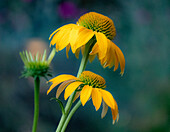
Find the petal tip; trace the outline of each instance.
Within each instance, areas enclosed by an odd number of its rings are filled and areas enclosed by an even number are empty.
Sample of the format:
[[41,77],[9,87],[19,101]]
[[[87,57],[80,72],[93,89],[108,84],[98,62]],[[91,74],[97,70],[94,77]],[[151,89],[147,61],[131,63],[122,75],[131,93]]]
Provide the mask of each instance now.
[[113,120],[112,124],[114,125],[115,124],[115,120]]
[[67,100],[68,97],[65,93],[64,95],[64,99]]
[[48,89],[47,94],[48,95],[50,91]]

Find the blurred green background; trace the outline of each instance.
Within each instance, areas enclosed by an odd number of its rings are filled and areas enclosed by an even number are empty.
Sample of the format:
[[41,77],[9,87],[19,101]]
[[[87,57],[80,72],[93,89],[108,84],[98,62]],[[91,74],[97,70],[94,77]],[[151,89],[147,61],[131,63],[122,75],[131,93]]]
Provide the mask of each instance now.
[[[67,128],[66,132],[170,132],[170,63],[169,59],[170,45],[170,0],[133,0],[129,1],[121,0],[75,0],[71,1],[59,0],[1,0],[0,5],[0,92],[0,132],[31,132],[33,116],[33,81],[31,78],[25,79],[20,77],[23,64],[18,53],[26,49],[34,52],[38,49],[42,50],[45,48],[50,51],[48,37],[54,30],[68,23],[76,23],[77,19],[83,14],[90,11],[94,11],[105,15],[111,18],[115,24],[117,32],[117,36],[113,41],[120,47],[124,54],[126,59],[126,67],[124,76],[119,76],[120,69],[115,72],[111,71],[114,69],[103,69],[97,58],[92,63],[87,65],[87,70],[90,70],[104,77],[107,83],[107,88],[112,94],[118,103],[120,114],[119,122],[112,126],[112,119],[110,109],[104,119],[100,119],[101,107],[97,113],[90,100],[84,107],[80,107],[73,117]],[[46,92],[49,87],[45,79],[41,79],[40,108],[40,114],[38,126],[38,132],[54,132],[60,118],[61,114],[58,103],[54,101],[50,101],[50,98],[55,97],[56,88],[47,97]],[[57,53],[52,63],[53,77],[64,73],[76,75],[80,61],[75,58],[74,54],[69,53],[69,59],[66,59],[65,50]],[[64,101],[63,94],[60,98]]]

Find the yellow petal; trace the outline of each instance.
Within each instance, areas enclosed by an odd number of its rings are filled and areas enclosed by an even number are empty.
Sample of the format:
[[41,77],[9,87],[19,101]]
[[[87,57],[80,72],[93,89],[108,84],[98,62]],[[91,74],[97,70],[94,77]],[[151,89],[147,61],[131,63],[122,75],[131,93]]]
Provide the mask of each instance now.
[[62,92],[66,87],[68,84],[76,80],[69,80],[64,82],[58,87],[56,94],[56,98],[60,98],[59,97]]
[[[61,40],[64,35],[69,33],[68,30],[64,29],[59,31],[53,36],[53,37],[50,43],[50,45],[52,45],[56,44],[56,49],[59,50],[59,46],[60,48],[59,44]],[[71,28],[70,29],[71,31]]]
[[96,110],[96,111],[100,108],[102,100],[102,98],[101,94],[98,89],[99,88],[93,88],[92,91],[92,97],[93,105],[95,106]]
[[92,87],[88,85],[85,85],[82,90],[80,94],[80,99],[83,106],[85,105],[85,104],[89,99],[91,95],[92,89]]
[[96,55],[90,55],[89,58],[90,63],[95,59]]
[[[103,53],[99,50],[98,54],[96,55],[98,55],[98,59],[101,61],[104,57],[103,58]],[[101,65],[103,65],[102,62]]]
[[76,58],[78,59],[79,58],[80,48],[78,48],[75,53]]
[[83,28],[79,31],[75,45],[71,46],[72,51],[74,54],[76,50],[80,47],[84,45],[94,36],[94,32],[91,30],[84,28]]
[[121,74],[123,75],[125,67],[125,59],[123,54],[119,47],[115,45],[117,48],[116,47],[116,52],[118,57],[119,63],[120,61]]
[[70,25],[66,25],[62,27],[57,31],[59,32],[56,32],[52,39],[50,43],[50,45],[52,45],[56,44],[56,48],[57,52],[59,50],[61,50],[66,47],[69,43],[69,39],[70,33],[72,29],[75,25],[76,24],[68,24]]
[[50,40],[50,45],[54,45],[58,39],[58,35],[60,32],[64,33],[62,31],[58,31],[53,37],[51,41]]
[[65,25],[61,27],[56,30],[50,35],[49,40],[53,37],[52,36],[60,30],[68,28],[74,26],[76,24],[69,24]]
[[93,55],[98,53],[99,52],[99,48],[97,42],[93,47],[91,53],[90,51],[90,55]]
[[83,56],[84,55],[85,47],[85,45],[84,44],[81,48],[81,52]]
[[102,114],[101,112],[101,118],[104,118],[107,113],[108,109],[108,105],[103,101],[102,105],[103,104]]
[[53,83],[50,87],[47,92],[47,96],[51,90],[60,83],[65,81],[68,80],[78,80],[78,78],[76,78],[76,77],[71,75],[63,74],[64,75],[60,75],[48,81]]
[[73,104],[74,103],[76,99],[80,96],[80,91],[77,91],[73,100]]
[[105,66],[103,65],[105,65],[107,60],[107,56],[104,57],[104,58],[100,60],[101,65],[105,68]]
[[114,70],[115,72],[118,68],[119,63],[118,58],[116,53],[115,52],[115,56],[114,61],[115,59],[114,64]]
[[60,28],[59,28],[56,30],[50,35],[49,40],[53,37],[52,36],[60,30]]
[[112,114],[113,124],[115,123],[115,119],[117,122],[119,119],[119,115],[118,110],[112,109],[111,108]]
[[59,51],[65,48],[69,43],[69,37],[71,29],[71,28],[67,29],[63,29],[64,34],[61,36],[58,42],[55,43],[57,43],[59,47]]
[[110,44],[108,39],[107,38],[108,46],[107,47],[107,51],[106,55],[101,61],[104,65],[103,66],[104,68],[110,65],[111,61],[112,60],[113,62],[112,58],[113,60],[113,53],[111,53],[111,44]]
[[74,82],[68,85],[66,89],[65,88],[64,99],[66,100],[78,87],[78,86],[82,84],[84,82],[80,82],[76,81],[77,82]]
[[96,37],[98,46],[99,46],[99,50],[101,51],[98,51],[102,53],[102,54],[99,59],[103,59],[101,58],[105,57],[107,50],[107,44],[108,46],[107,42],[107,38],[103,33],[97,32],[99,33],[95,32]]
[[74,46],[78,36],[78,34],[81,28],[80,27],[80,26],[75,25],[74,27],[73,25],[71,32],[70,30],[70,35],[68,37],[69,41],[71,46]]
[[108,47],[106,57],[101,61],[104,61],[103,64],[105,63],[104,67],[110,66],[108,67],[111,68],[114,64],[115,66],[114,71],[117,70],[119,62],[118,64],[118,60],[115,48],[114,43],[112,41],[108,40]]
[[118,106],[115,100],[115,109],[111,108],[113,121],[113,125],[115,123],[115,119],[117,122],[119,119],[119,115]]
[[68,53],[70,49],[70,44],[66,46],[66,55],[68,59],[69,57]]
[[99,89],[103,98],[103,99],[107,105],[113,109],[115,109],[117,103],[116,102],[110,92],[107,91],[102,89]]

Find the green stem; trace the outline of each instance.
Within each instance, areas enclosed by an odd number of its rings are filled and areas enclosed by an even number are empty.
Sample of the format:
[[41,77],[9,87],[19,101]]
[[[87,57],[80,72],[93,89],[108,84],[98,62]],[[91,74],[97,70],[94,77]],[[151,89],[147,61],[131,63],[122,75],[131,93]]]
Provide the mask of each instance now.
[[[76,93],[75,90],[73,93],[69,98],[65,108],[65,114],[63,114],[61,118],[58,126],[56,132],[61,132],[61,131],[66,119],[67,119],[67,117],[72,105],[72,102]],[[82,58],[80,66],[78,72],[77,77],[83,72],[86,66],[88,60],[90,49],[91,51],[90,47],[91,48],[90,44],[87,44],[85,48],[84,54]]]
[[79,69],[77,75],[78,78],[80,74],[84,71],[88,60],[89,54],[89,50],[90,46],[89,46],[85,48],[84,54],[81,61]]
[[65,121],[67,117],[72,104],[73,97],[75,96],[75,91],[69,98],[65,108],[65,113],[64,115],[63,113],[58,126],[56,132],[61,132],[61,130]]
[[39,92],[40,82],[40,78],[39,77],[35,77],[34,80],[34,116],[33,123],[32,132],[36,132],[37,128],[39,113]]
[[61,132],[64,132],[71,118],[76,111],[81,105],[81,102],[80,99],[70,112],[62,128]]

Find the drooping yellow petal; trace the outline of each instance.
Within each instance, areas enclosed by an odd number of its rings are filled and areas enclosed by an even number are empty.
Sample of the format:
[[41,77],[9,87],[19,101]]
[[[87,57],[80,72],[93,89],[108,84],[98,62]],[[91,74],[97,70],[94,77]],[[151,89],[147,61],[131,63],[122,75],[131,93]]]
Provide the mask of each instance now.
[[96,55],[90,55],[89,58],[90,63],[95,59]]
[[49,40],[53,37],[52,36],[60,30],[68,28],[73,26],[74,25],[76,24],[68,24],[66,25],[65,25],[61,27],[56,30],[50,35]]
[[98,46],[99,46],[99,50],[101,51],[98,51],[102,53],[99,59],[103,59],[101,58],[105,57],[107,50],[107,45],[108,47],[107,40],[106,36],[102,33],[98,32],[99,33],[95,32],[96,37]]
[[106,56],[100,61],[104,68],[108,66],[109,64],[110,66],[110,60],[113,59],[113,54],[111,54],[111,43],[110,45],[109,40],[107,40],[108,44],[107,49]]
[[[53,37],[50,43],[51,45],[55,45],[56,43],[56,50],[58,51],[60,49],[61,45],[60,41],[63,39],[63,36],[68,35],[71,29],[70,27],[69,29],[67,29],[59,30]],[[68,43],[64,44],[65,48],[67,44],[68,46]],[[60,44],[60,45],[59,46],[59,44]]]
[[69,80],[78,80],[78,78],[74,76],[65,74],[61,75],[60,75],[48,81],[53,83],[50,87],[47,92],[47,96],[51,90],[56,86],[62,82]]
[[95,106],[96,110],[96,111],[100,108],[102,100],[102,98],[101,94],[98,89],[99,88],[93,88],[92,91],[92,97],[93,105]]
[[52,45],[56,45],[55,44],[58,39],[58,34],[64,33],[62,31],[58,31],[53,37],[51,41],[50,42],[50,46]]
[[78,59],[79,58],[80,48],[78,48],[75,53],[76,58]]
[[78,36],[78,34],[81,29],[81,27],[76,25],[74,27],[73,25],[71,32],[70,30],[70,35],[68,37],[70,44],[72,47],[74,46]]
[[[111,68],[113,65],[115,66],[114,69],[115,72],[118,68],[119,64],[118,53],[120,52],[116,52],[118,48],[112,41],[108,40],[107,39],[108,43],[108,47],[107,52],[105,57],[100,60],[101,64],[104,68],[107,67]],[[101,55],[101,54],[99,51],[98,56],[99,59]],[[125,59],[124,62],[123,64],[125,64]],[[122,54],[123,56],[123,53]]]
[[68,84],[76,80],[66,80],[68,81],[64,81],[58,88],[56,94],[56,98],[59,98],[60,94],[61,94]]
[[67,29],[68,30],[64,29],[62,30],[66,33],[62,34],[64,35],[62,36],[61,37],[58,42],[57,42],[59,47],[59,51],[60,51],[66,47],[69,43],[69,37],[71,28]]
[[105,68],[106,66],[105,67],[107,60],[107,56],[104,57],[104,58],[100,60],[102,66]]
[[82,46],[81,47],[81,51],[82,55],[84,55],[85,47],[85,45],[84,45]]
[[73,100],[73,104],[74,103],[76,99],[80,96],[80,91],[77,91]]
[[118,109],[112,109],[111,107],[113,121],[113,125],[115,123],[115,119],[117,122],[119,120],[119,116]]
[[118,64],[118,60],[115,48],[114,44],[111,42],[113,41],[107,40],[108,42],[108,47],[106,55],[106,57],[105,57],[101,60],[101,64],[104,64],[103,67],[104,65],[104,68],[109,66],[110,69],[114,64],[115,66],[114,71],[117,70],[119,62]]
[[121,74],[122,75],[123,75],[125,67],[125,59],[123,54],[119,47],[115,45],[116,47],[116,52],[118,57],[119,63],[120,61]]
[[82,84],[83,82],[76,81],[68,85],[66,89],[65,88],[64,99],[66,100],[78,87],[78,86]]
[[80,94],[80,99],[83,106],[85,105],[85,104],[89,99],[91,95],[92,89],[92,87],[88,85],[85,85],[82,90]]
[[107,105],[113,109],[115,109],[117,103],[116,102],[110,92],[107,91],[102,89],[99,89],[103,98],[103,99]]
[[63,82],[67,80],[71,80],[72,79],[77,80],[78,78],[72,75],[66,74],[62,74],[60,75],[59,75],[49,80],[48,82],[56,83],[60,82],[59,83]]
[[99,51],[97,55],[99,60],[102,61],[101,64],[102,66],[103,64],[103,57],[104,59],[103,54],[99,49]]
[[107,113],[108,109],[108,105],[103,101],[102,105],[103,104],[102,114],[101,112],[101,118],[104,118]]
[[118,58],[116,52],[114,53],[115,55],[114,61],[115,59],[114,64],[114,70],[115,72],[118,68],[119,64]]
[[68,53],[70,49],[70,44],[66,46],[66,55],[68,59],[69,57]]
[[60,28],[59,28],[56,30],[50,35],[49,40],[53,37],[52,36],[60,30]]
[[91,53],[90,51],[90,55],[93,55],[98,53],[99,51],[99,47],[97,43],[93,46]]
[[[111,50],[110,48],[112,55],[113,53],[112,58],[113,56],[113,60],[114,61],[110,62],[109,68],[111,68],[114,64],[114,70],[115,72],[118,68],[119,63],[117,54],[116,53],[115,47],[113,42],[111,40],[110,42],[111,46]],[[111,60],[110,59],[110,61],[111,61]]]
[[94,36],[94,32],[91,30],[87,29],[83,27],[82,28],[79,32],[77,37],[75,45],[72,46],[71,44],[72,53],[73,52],[74,54],[76,50],[80,47],[84,45]]

